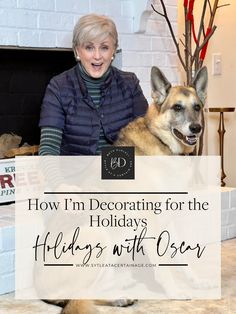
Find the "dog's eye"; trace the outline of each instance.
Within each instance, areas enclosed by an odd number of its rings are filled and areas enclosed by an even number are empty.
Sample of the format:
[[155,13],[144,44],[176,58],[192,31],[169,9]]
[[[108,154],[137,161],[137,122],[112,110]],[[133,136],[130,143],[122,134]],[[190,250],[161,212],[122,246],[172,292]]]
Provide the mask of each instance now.
[[182,110],[185,108],[183,106],[179,104],[175,104],[175,106],[174,104],[172,108],[174,111],[178,111],[177,112]]
[[201,106],[198,104],[194,104],[193,108],[194,108],[195,111],[200,111],[201,110]]

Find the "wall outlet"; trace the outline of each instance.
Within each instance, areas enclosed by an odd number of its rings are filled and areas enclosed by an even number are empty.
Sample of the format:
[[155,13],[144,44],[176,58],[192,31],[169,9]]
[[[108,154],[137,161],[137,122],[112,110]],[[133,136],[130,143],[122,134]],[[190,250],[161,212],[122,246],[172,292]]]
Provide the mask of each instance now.
[[215,53],[213,54],[212,55],[212,75],[221,75],[222,73],[222,57],[220,53]]

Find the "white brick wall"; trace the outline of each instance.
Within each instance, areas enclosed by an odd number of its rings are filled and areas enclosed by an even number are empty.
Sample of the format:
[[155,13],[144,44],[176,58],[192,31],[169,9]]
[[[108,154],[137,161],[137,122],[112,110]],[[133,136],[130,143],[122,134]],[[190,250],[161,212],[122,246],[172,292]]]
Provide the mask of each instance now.
[[14,215],[14,205],[10,205],[6,206],[1,206],[0,209],[0,295],[9,292],[13,291],[15,287],[14,279],[15,265],[15,238]]
[[[55,1],[45,0],[17,0],[17,8],[20,8],[34,10],[44,10],[48,11],[56,9],[55,8]],[[6,2],[9,0],[5,1]]]
[[[173,84],[179,82],[177,68],[177,58],[173,44],[166,24],[163,18],[153,12],[150,5],[154,3],[156,8],[160,8],[159,0],[152,1],[148,0],[58,0],[0,0],[0,45],[9,46],[55,48],[71,48],[72,32],[74,25],[79,17],[85,14],[93,12],[108,15],[115,21],[119,34],[120,48],[122,48],[122,62],[124,70],[135,72],[139,78],[146,97],[150,100],[150,69],[152,65],[160,66],[165,72]],[[165,3],[175,30],[177,29],[177,0],[167,0]],[[143,11],[148,12],[144,25],[145,29],[143,33],[134,33],[135,28],[139,23],[139,17],[135,16],[138,10],[141,14]]]
[[234,188],[222,188],[221,199],[221,204],[222,210],[221,214],[222,224],[222,240],[226,240],[227,239],[236,237],[236,189]]

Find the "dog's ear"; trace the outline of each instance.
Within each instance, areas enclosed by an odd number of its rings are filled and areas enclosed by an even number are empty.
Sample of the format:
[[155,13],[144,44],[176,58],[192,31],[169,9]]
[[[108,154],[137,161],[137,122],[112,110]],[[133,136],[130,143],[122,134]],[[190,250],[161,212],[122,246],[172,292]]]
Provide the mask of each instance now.
[[197,93],[197,94],[201,101],[204,106],[207,94],[208,75],[208,72],[206,66],[204,66],[197,72],[193,81],[192,85],[195,89]]
[[160,104],[162,104],[166,98],[170,88],[171,88],[171,84],[170,83],[162,72],[158,67],[153,66],[151,70],[151,79],[152,93],[152,97],[155,103]]

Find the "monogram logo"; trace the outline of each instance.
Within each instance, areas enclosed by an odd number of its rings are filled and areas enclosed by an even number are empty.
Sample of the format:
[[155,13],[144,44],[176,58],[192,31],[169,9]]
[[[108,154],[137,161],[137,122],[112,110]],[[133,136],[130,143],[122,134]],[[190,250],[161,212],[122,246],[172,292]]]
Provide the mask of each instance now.
[[117,157],[113,157],[115,158],[111,158],[111,165],[110,165],[112,170],[115,170],[117,168],[121,168],[125,167],[127,162],[125,158]]
[[134,160],[135,162],[134,153],[134,147],[107,147],[102,149],[102,179],[134,179]]

